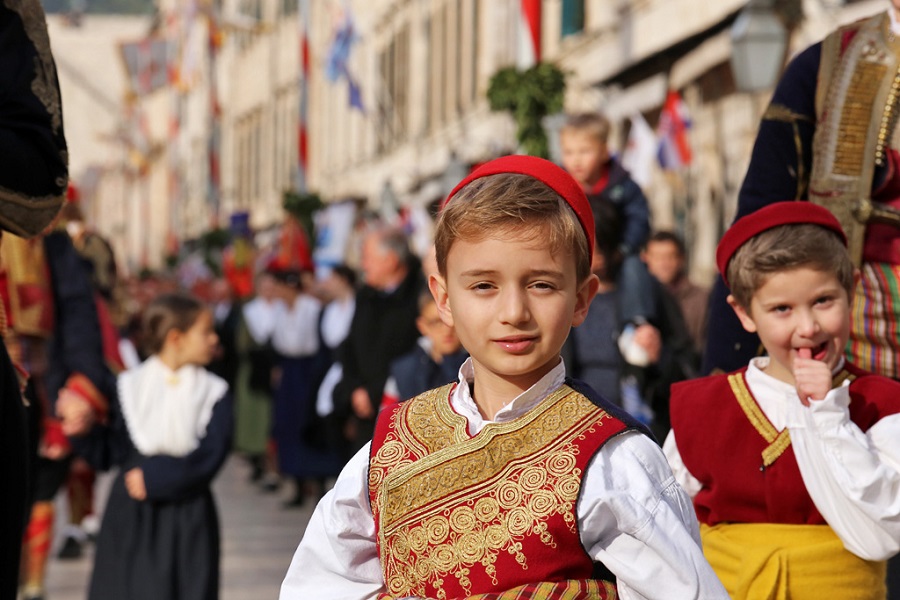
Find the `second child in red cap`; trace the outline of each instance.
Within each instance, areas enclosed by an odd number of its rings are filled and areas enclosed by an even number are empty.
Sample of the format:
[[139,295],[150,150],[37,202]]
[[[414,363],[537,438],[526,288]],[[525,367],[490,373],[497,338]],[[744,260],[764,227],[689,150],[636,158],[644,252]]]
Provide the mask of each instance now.
[[757,333],[767,353],[738,371],[675,384],[671,396],[671,431],[663,447],[678,480],[691,495],[701,526],[704,552],[733,599],[794,599],[847,597],[870,600],[885,599],[885,560],[900,550],[900,383],[859,369],[843,358],[851,326],[851,305],[857,277],[840,224],[827,209],[805,202],[778,202],[740,219],[724,234],[717,251],[717,265],[732,294],[727,299],[746,331]]
[[724,591],[701,552],[697,523],[688,497],[675,481],[659,447],[641,425],[582,383],[567,378],[559,352],[571,328],[582,323],[599,283],[590,270],[595,223],[582,188],[558,166],[535,157],[509,156],[486,163],[459,184],[442,208],[435,241],[438,268],[429,281],[441,321],[454,328],[471,358],[460,368],[457,381],[381,410],[372,441],[351,459],[333,488],[317,506],[282,585],[281,600],[326,596],[333,599],[495,599],[726,598]]

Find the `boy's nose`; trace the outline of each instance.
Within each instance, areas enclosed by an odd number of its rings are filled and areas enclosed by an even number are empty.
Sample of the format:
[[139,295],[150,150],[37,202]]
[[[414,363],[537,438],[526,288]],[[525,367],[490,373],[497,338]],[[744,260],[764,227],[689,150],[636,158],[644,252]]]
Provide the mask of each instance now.
[[530,313],[524,291],[514,289],[505,291],[502,295],[499,316],[502,322],[515,324],[527,321],[530,317]]
[[818,321],[811,312],[803,312],[798,315],[797,330],[799,334],[805,337],[810,337],[819,331],[819,326]]

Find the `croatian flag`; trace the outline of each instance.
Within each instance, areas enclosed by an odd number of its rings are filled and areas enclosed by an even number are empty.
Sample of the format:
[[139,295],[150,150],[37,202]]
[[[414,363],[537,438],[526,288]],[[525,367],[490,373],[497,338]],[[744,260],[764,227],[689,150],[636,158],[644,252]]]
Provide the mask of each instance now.
[[541,0],[520,0],[518,4],[517,26],[517,66],[521,71],[535,66],[541,59]]
[[671,90],[668,94],[660,116],[658,127],[659,146],[658,151],[658,159],[662,168],[666,170],[675,170],[690,165],[692,158],[692,154],[687,133],[691,125],[686,106],[677,91]]

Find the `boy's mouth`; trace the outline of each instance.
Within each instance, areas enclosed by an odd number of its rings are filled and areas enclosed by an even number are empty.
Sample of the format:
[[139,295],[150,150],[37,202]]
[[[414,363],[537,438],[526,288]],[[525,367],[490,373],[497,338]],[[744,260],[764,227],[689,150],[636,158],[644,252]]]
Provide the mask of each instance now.
[[816,346],[809,348],[798,348],[797,351],[805,349],[810,351],[810,356],[813,360],[822,361],[826,358],[828,350],[828,341],[825,341],[820,344]]
[[524,336],[513,336],[509,337],[501,338],[495,340],[495,343],[502,347],[506,351],[514,353],[520,353],[526,351],[532,347],[536,338]]

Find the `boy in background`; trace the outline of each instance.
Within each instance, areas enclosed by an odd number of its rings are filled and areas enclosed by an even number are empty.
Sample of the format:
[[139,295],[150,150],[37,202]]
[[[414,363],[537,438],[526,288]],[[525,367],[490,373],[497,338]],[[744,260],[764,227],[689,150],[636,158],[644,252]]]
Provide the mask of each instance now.
[[746,331],[757,333],[768,354],[735,372],[674,384],[671,397],[672,430],[663,447],[678,479],[693,498],[706,554],[732,598],[816,599],[828,596],[873,600],[885,598],[885,560],[900,550],[900,382],[863,371],[843,358],[851,324],[850,306],[857,277],[840,224],[827,209],[807,202],[774,203],[738,220],[724,235],[716,252],[719,269],[732,294],[727,299]]
[[640,424],[581,383],[566,378],[559,352],[571,328],[582,323],[599,284],[589,268],[595,232],[590,206],[580,186],[554,163],[529,156],[507,156],[481,165],[452,191],[442,209],[436,232],[438,272],[428,282],[443,322],[453,326],[470,355],[455,382],[380,411],[373,440],[353,457],[314,513],[282,585],[281,600],[315,597],[325,589],[333,599],[402,598],[586,598],[690,598],[726,598],[724,591],[699,550],[695,517],[685,493],[674,480],[661,451]]
[[622,258],[619,282],[620,296],[620,309],[624,322],[640,327],[656,317],[656,308],[651,301],[652,291],[650,277],[639,255],[650,234],[650,217],[647,201],[641,189],[609,151],[608,144],[610,125],[606,117],[598,113],[581,113],[568,116],[560,132],[560,142],[563,166],[582,188],[590,201],[598,198],[613,205],[616,209],[622,228],[618,250]]
[[641,256],[647,266],[648,271],[676,298],[692,339],[699,367],[699,358],[702,354],[706,334],[707,308],[710,288],[699,286],[691,280],[687,272],[687,254],[684,242],[678,235],[670,231],[658,231],[651,235]]
[[381,405],[381,410],[397,402],[407,400],[427,391],[441,386],[456,380],[459,369],[468,356],[453,328],[442,321],[433,297],[429,289],[424,289],[419,298],[419,315],[416,320],[416,326],[421,334],[416,347],[410,352],[396,359],[392,362]]

